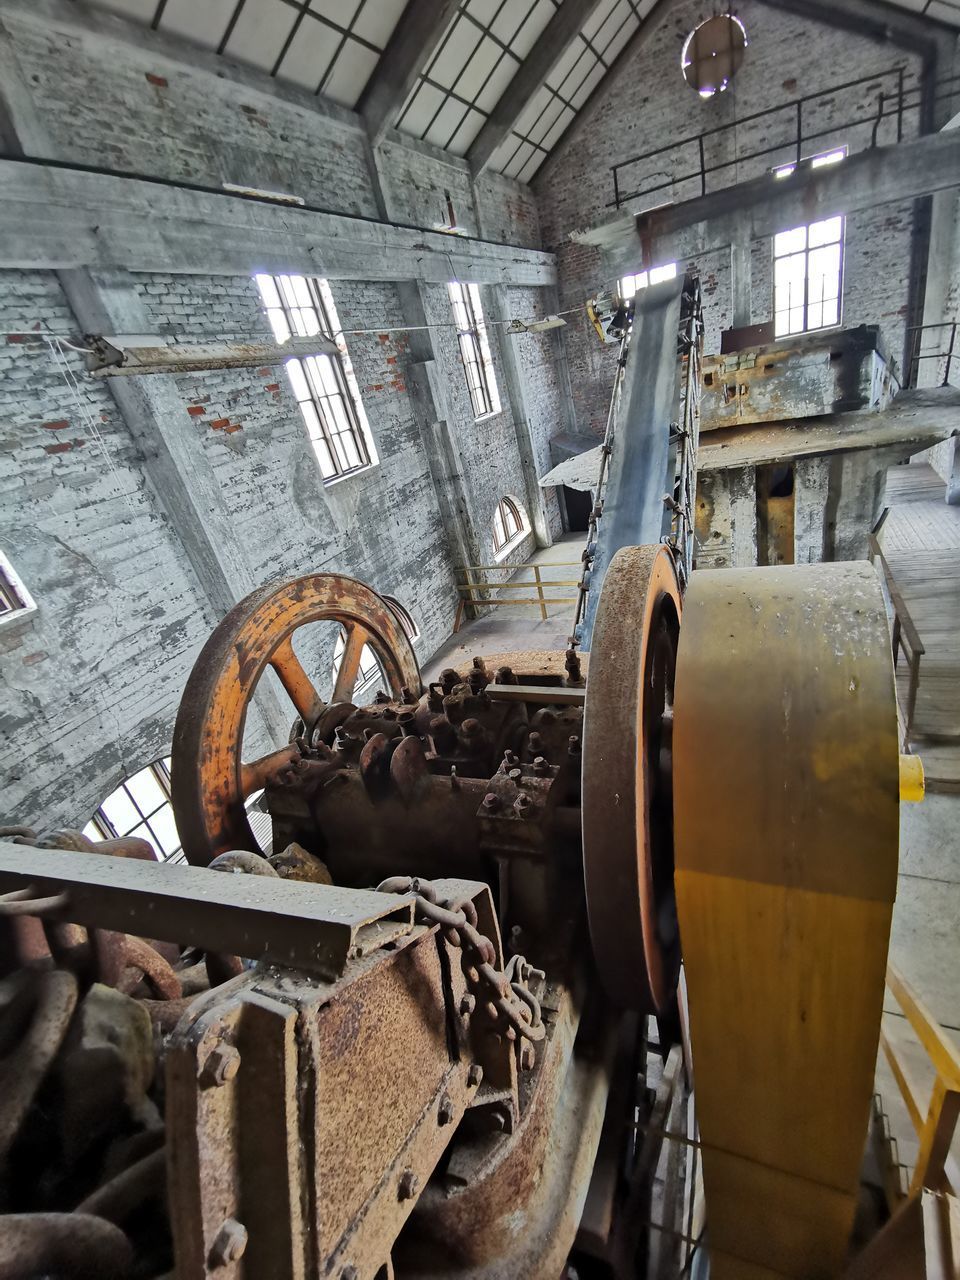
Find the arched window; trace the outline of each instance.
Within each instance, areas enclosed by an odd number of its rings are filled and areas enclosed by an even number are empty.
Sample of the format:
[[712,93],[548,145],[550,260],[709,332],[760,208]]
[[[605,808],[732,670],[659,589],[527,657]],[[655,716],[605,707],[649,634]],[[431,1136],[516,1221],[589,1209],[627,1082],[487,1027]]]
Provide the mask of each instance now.
[[[371,646],[364,645],[361,653],[357,678],[350,700],[356,705],[362,705],[371,701],[378,689],[386,690],[387,682],[379,660]],[[346,639],[344,632],[341,628],[335,645],[332,672],[332,677],[335,685],[345,649]]]
[[498,502],[493,521],[493,534],[494,550],[498,555],[505,552],[517,542],[527,531],[528,525],[525,513],[519,503],[510,496],[505,496]]
[[419,638],[420,632],[410,612],[394,597],[385,594],[383,597],[397,617],[408,639],[413,643]]
[[170,798],[170,757],[155,761],[127,779],[105,799],[83,831],[87,838],[97,842],[121,837],[134,836],[149,841],[161,861],[184,861]]

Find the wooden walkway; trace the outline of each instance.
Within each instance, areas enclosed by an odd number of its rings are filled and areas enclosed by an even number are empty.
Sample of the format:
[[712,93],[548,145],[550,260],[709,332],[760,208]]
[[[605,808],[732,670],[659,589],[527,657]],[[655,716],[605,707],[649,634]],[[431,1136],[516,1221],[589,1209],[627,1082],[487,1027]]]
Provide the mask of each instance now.
[[[890,511],[879,538],[894,580],[924,646],[912,738],[924,763],[930,790],[960,791],[960,508],[944,503],[945,484],[927,464],[913,464],[891,468],[887,476],[886,501]],[[900,696],[906,693],[906,667],[897,674]]]

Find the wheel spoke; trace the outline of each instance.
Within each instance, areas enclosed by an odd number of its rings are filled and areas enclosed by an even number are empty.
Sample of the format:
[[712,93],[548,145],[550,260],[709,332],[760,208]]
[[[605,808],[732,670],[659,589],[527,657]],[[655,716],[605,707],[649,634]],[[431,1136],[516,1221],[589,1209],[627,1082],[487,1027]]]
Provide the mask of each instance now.
[[244,800],[254,792],[262,789],[271,778],[282,769],[290,766],[300,755],[299,749],[294,743],[264,756],[248,764],[243,763],[240,767],[240,784]]
[[288,637],[274,652],[270,659],[270,664],[277,674],[284,688],[294,705],[308,732],[315,723],[326,705],[320,697],[293,650],[291,638]]
[[367,630],[355,622],[345,626],[346,638],[344,650],[335,683],[332,699],[333,703],[352,701],[352,697],[359,673],[362,651],[369,637]]

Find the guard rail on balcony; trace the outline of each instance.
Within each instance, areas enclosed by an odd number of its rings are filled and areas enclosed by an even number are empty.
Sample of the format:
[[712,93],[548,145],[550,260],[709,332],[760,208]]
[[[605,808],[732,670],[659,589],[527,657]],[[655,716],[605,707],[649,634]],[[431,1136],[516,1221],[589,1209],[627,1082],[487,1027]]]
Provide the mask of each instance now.
[[878,536],[889,514],[889,508],[885,508],[869,536],[869,558],[874,567],[878,559],[893,612],[892,637],[892,650],[895,673],[898,664],[899,654],[903,652],[909,663],[909,677],[906,706],[901,717],[901,749],[906,751],[911,737],[919,683],[921,659],[925,650],[879,543]]
[[933,1066],[935,1075],[929,1104],[924,1108],[921,1094],[904,1060],[884,1030],[880,1034],[880,1046],[888,1062],[919,1140],[919,1151],[911,1176],[908,1193],[911,1197],[924,1189],[960,1193],[960,1175],[949,1153],[960,1114],[960,1052],[913,989],[893,966],[888,965],[885,983],[896,1001]]
[[[766,157],[771,169],[798,163],[820,149],[830,149],[850,140],[845,135],[859,126],[870,129],[869,147],[877,147],[882,122],[892,119],[891,140],[904,141],[910,113],[916,113],[918,132],[926,128],[935,104],[952,100],[960,90],[960,75],[949,76],[933,85],[926,81],[911,85],[906,67],[898,63],[882,72],[848,81],[736,119],[625,159],[612,166],[614,196],[607,206],[618,208],[628,201],[662,193],[686,183],[698,183],[700,195],[707,195],[709,176]],[[689,164],[687,171],[662,179],[665,165],[650,176],[656,180],[645,185],[641,175],[631,181],[630,170],[633,165],[656,169],[655,160],[669,155],[675,164]],[[879,92],[867,104],[852,106],[847,113],[835,105],[836,96],[875,85]],[[740,151],[739,139],[758,132],[767,144],[752,150]],[[729,140],[731,153],[712,160],[707,151],[715,143]],[[777,141],[767,143],[761,121],[778,132]]]
[[[573,562],[551,562],[548,566],[534,563],[461,566],[456,572],[465,579],[456,585],[460,596],[453,631],[459,631],[466,606],[480,607],[485,606],[513,605],[539,607],[542,620],[548,619],[548,607],[555,605],[576,605],[576,594],[569,597],[546,596],[543,591],[579,586],[579,579],[543,579],[541,570],[574,567],[582,569],[580,560]],[[515,573],[523,570],[531,570],[534,578],[523,581],[505,580],[489,580],[490,573]],[[488,593],[501,591],[530,593],[502,598],[493,597]]]
[[[950,381],[952,361],[956,354],[957,321],[949,321],[909,326],[906,331],[908,335],[908,355],[905,386],[916,387],[919,383],[920,361],[934,359],[944,362],[942,379],[937,384],[946,387]],[[936,350],[924,349],[925,334],[933,335],[933,344]]]

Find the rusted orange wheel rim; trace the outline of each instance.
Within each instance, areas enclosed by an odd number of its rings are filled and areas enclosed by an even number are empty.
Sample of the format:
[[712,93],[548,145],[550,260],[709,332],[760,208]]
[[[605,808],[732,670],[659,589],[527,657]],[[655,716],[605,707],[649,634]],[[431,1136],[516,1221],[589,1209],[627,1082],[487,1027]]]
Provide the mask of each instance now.
[[657,1014],[669,1007],[678,982],[680,953],[674,885],[672,802],[672,723],[674,682],[681,607],[680,588],[673,558],[665,546],[623,547],[612,559],[603,583],[594,626],[585,701],[582,803],[585,887],[591,940],[600,978],[607,992],[620,1006]]
[[[289,764],[299,749],[288,745],[247,765],[240,760],[243,731],[251,697],[265,668],[272,667],[309,735],[329,710],[351,702],[364,646],[368,644],[378,657],[392,695],[398,699],[405,689],[418,698],[421,688],[419,669],[410,643],[391,607],[367,585],[338,574],[316,574],[263,586],[238,603],[217,627],[202,650],[187,683],[177,717],[172,750],[172,802],[185,855],[191,863],[204,866],[221,853],[233,849],[258,850],[243,802]],[[330,704],[324,703],[293,650],[293,632],[308,623],[335,620],[345,631],[345,645]]]

